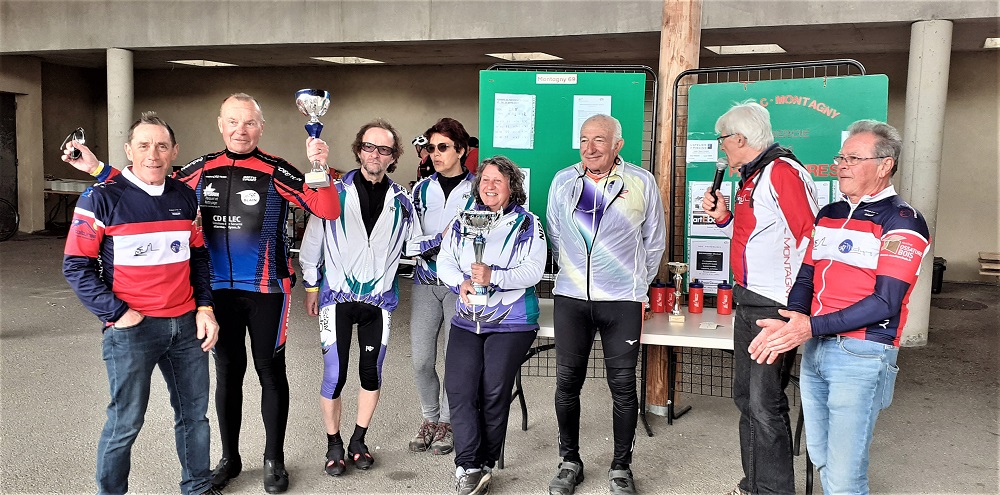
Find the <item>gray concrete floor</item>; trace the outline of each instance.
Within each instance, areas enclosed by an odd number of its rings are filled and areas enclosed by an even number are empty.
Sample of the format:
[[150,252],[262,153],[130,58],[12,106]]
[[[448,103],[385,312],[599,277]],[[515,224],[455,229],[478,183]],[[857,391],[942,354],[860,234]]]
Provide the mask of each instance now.
[[[0,245],[0,490],[4,493],[94,493],[95,451],[107,401],[107,381],[100,353],[100,330],[96,319],[82,307],[61,276],[63,238],[22,235]],[[998,336],[1000,299],[997,285],[946,284],[934,301],[928,346],[903,349],[894,403],[880,418],[872,448],[871,489],[881,493],[998,493]],[[446,493],[454,491],[452,457],[410,453],[405,446],[420,422],[419,406],[412,381],[409,351],[409,280],[401,283],[401,309],[394,314],[382,398],[367,439],[377,461],[371,472],[351,471],[337,480],[322,473],[325,445],[317,400],[322,366],[316,323],[303,311],[301,289],[295,289],[288,344],[288,363],[292,401],[286,446],[286,464],[291,474],[291,493]],[[736,424],[738,416],[730,398],[683,395],[678,400],[695,408],[669,427],[663,418],[651,416],[654,438],[638,432],[633,467],[638,488],[644,493],[722,493],[730,491],[740,476]],[[557,463],[556,426],[552,405],[554,378],[526,377],[524,382],[530,406],[529,430],[519,430],[520,413],[512,412],[507,445],[507,469],[496,473],[493,493],[543,493]],[[135,446],[130,486],[135,493],[176,493],[179,470],[173,446],[172,415],[162,378],[157,373],[145,426]],[[611,455],[610,401],[603,379],[590,379],[586,385],[582,433],[587,478],[578,493],[607,493],[606,472]],[[227,493],[263,493],[260,481],[263,439],[256,379],[250,370],[247,377],[242,446],[245,470],[227,489]],[[353,373],[345,390],[345,425],[352,424],[358,379]],[[213,403],[210,417],[213,427],[213,464],[220,454]],[[804,458],[795,461],[799,491],[804,491]]]

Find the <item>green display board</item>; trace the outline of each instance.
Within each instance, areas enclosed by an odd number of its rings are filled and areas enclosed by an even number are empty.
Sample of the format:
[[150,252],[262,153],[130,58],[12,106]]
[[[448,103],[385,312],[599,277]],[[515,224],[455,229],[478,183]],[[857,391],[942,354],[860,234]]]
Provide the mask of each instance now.
[[528,208],[544,221],[548,191],[552,178],[557,171],[580,161],[578,132],[583,119],[597,113],[609,113],[622,123],[624,146],[620,154],[627,161],[640,165],[642,156],[646,77],[642,73],[497,71],[480,71],[480,118],[479,122],[480,160],[496,155],[505,155],[527,171],[529,202]]
[[[728,243],[713,221],[700,207],[702,197],[715,175],[717,157],[723,156],[716,140],[715,121],[735,103],[753,99],[768,109],[776,141],[793,151],[815,180],[820,206],[840,198],[835,173],[831,158],[838,153],[849,125],[859,119],[887,120],[888,78],[884,75],[870,75],[694,85],[690,88],[689,99],[685,216],[685,259],[690,265],[690,278],[699,278],[705,282],[706,292],[714,293],[716,284],[724,278],[730,281]],[[739,177],[735,174],[728,174],[722,189],[728,203]]]

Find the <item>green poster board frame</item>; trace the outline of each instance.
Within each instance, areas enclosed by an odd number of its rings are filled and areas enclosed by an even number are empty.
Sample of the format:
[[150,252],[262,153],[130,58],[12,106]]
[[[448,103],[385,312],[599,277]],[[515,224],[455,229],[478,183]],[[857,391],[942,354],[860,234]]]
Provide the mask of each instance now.
[[[479,122],[480,160],[496,155],[504,155],[529,172],[529,209],[545,222],[548,189],[556,172],[580,161],[579,149],[573,147],[574,125],[574,98],[579,95],[611,97],[611,114],[622,123],[624,146],[620,154],[623,159],[634,164],[642,164],[643,147],[646,77],[645,73],[575,72],[485,70],[480,72],[480,118]],[[530,149],[517,149],[494,146],[495,105],[497,95],[534,95],[533,142]]]
[[[828,77],[692,85],[689,93],[688,142],[688,161],[686,165],[686,180],[684,238],[684,259],[695,268],[690,251],[692,240],[721,238],[723,234],[701,235],[691,232],[693,225],[705,225],[705,215],[700,210],[700,198],[706,188],[704,183],[713,181],[716,169],[716,157],[723,156],[716,140],[715,121],[735,103],[750,100],[756,101],[768,109],[775,138],[781,145],[792,150],[813,177],[819,194],[820,206],[840,198],[831,158],[840,150],[848,125],[862,118],[886,121],[888,102],[888,77],[884,75],[860,76]],[[723,191],[735,189],[739,177],[738,173],[726,175]],[[714,288],[706,284],[706,292],[714,292]],[[701,234],[707,229],[695,227]]]

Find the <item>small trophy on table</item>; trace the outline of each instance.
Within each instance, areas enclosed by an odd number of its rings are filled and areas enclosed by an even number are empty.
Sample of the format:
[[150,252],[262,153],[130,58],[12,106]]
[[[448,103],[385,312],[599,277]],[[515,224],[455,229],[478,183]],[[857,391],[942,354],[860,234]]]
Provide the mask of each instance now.
[[[481,263],[485,246],[485,235],[496,226],[502,215],[500,211],[495,212],[484,210],[464,210],[459,213],[459,220],[466,233],[473,238],[474,255],[476,263]],[[488,298],[487,287],[474,283],[475,294],[468,295],[469,304],[476,306],[486,305]]]
[[[306,132],[313,138],[319,138],[324,124],[318,120],[327,112],[330,103],[329,94],[326,90],[310,89],[303,89],[296,92],[296,103],[299,111],[310,119],[305,125]],[[313,161],[311,171],[305,174],[306,183],[312,188],[329,187],[329,175],[326,167],[317,161]]]
[[674,273],[673,279],[677,291],[673,307],[668,318],[670,322],[674,322],[683,323],[685,320],[685,315],[682,314],[680,308],[680,288],[682,287],[683,279],[682,275],[688,271],[688,264],[683,262],[667,262],[668,266],[671,272]]

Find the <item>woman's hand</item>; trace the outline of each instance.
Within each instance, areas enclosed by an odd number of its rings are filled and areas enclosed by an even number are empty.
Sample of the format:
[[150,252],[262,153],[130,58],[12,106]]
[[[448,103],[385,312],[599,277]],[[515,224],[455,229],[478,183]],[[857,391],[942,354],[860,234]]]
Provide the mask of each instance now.
[[486,287],[490,285],[491,275],[491,270],[490,266],[483,263],[474,262],[471,267],[471,276],[470,278],[473,283]]

